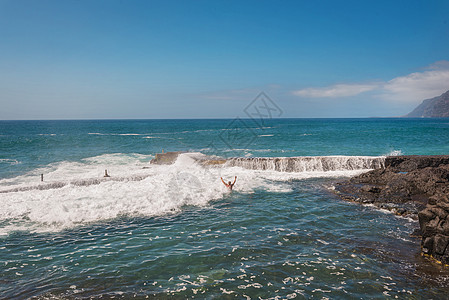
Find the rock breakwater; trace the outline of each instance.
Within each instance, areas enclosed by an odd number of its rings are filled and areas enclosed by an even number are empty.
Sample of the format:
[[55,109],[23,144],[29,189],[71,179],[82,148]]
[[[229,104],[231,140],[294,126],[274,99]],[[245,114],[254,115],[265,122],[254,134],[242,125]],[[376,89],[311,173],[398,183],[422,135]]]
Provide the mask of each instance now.
[[386,157],[385,162],[385,167],[373,170],[337,184],[335,190],[343,199],[368,204],[372,204],[380,208],[388,209],[400,215],[409,216],[419,220],[421,239],[421,245],[422,253],[433,257],[444,264],[449,264],[449,155],[439,155],[437,156],[406,156]]

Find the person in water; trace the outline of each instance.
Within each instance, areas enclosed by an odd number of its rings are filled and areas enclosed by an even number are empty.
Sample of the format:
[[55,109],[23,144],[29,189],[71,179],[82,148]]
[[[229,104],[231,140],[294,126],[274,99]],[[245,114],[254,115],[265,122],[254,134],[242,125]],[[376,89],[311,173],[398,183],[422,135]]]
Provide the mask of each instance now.
[[225,186],[231,191],[232,191],[232,189],[236,181],[237,177],[236,175],[233,183],[230,182],[232,181],[230,181],[227,183],[224,181],[222,177],[221,178],[222,181]]

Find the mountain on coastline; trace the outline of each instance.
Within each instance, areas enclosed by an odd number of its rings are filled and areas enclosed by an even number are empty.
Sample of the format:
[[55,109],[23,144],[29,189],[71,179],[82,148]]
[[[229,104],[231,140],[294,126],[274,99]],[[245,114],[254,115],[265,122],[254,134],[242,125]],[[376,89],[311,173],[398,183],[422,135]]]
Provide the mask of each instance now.
[[446,92],[439,96],[429,99],[424,100],[420,105],[416,107],[413,111],[403,117],[414,118],[442,118],[449,117],[449,91]]

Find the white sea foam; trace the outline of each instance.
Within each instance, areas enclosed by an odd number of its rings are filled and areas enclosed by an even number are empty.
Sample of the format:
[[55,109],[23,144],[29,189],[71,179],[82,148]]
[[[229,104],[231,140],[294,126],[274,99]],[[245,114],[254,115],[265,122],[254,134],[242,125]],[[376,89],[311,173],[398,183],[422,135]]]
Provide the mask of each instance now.
[[[4,193],[0,194],[0,223],[8,225],[1,230],[3,234],[15,229],[29,228],[34,231],[57,230],[84,223],[110,219],[123,215],[135,215],[152,216],[176,211],[185,205],[205,205],[208,201],[218,198],[227,192],[217,178],[212,178],[189,157],[181,157],[175,164],[168,166],[152,166],[148,169],[142,169],[135,161],[130,164],[123,164],[129,157],[116,155],[115,164],[108,169],[110,176],[119,176],[132,179],[120,181],[108,180],[97,184],[81,185],[70,184],[71,181],[77,180],[81,177],[88,178],[94,175],[101,178],[105,162],[109,160],[111,155],[88,159],[83,163],[71,163],[67,162],[49,167],[47,171],[52,171],[45,177],[47,182],[60,182],[63,177],[65,182],[69,183],[60,188],[55,188]],[[138,174],[142,176],[142,180],[131,180]],[[24,187],[23,181],[20,186]]]
[[124,134],[118,134],[116,135],[125,136],[138,136],[142,134],[130,133],[126,133]]
[[119,136],[139,136],[144,134],[130,133],[88,133],[88,135],[102,135]]
[[12,165],[20,164],[20,161],[19,161],[15,159],[0,159],[0,163]]
[[363,170],[383,167],[384,165],[385,157],[353,156],[317,156],[313,157],[265,157],[243,158],[232,158],[227,161],[226,166],[240,166],[248,169],[271,170],[285,172],[315,172],[338,171]]
[[[272,170],[251,170],[236,166],[226,166],[205,168],[196,162],[205,156],[200,153],[181,154],[173,165],[149,165],[149,160],[154,156],[135,154],[123,154],[117,153],[87,158],[79,162],[60,162],[15,178],[0,180],[0,236],[16,230],[25,230],[34,232],[57,231],[79,225],[113,219],[122,216],[154,216],[177,212],[186,205],[203,206],[214,200],[220,199],[229,193],[221,182],[220,177],[231,181],[234,176],[238,177],[234,190],[238,193],[252,193],[256,190],[261,189],[276,193],[287,193],[292,191],[289,181],[317,177],[331,177],[350,176],[363,172],[359,170],[352,170],[305,172],[280,172]],[[105,168],[109,172],[110,178],[103,178]],[[44,174],[44,182],[41,184],[39,174]]]
[[388,153],[384,155],[386,156],[398,156],[403,155],[403,152],[400,150],[393,150]]
[[44,183],[61,182],[68,182],[72,180],[81,180],[85,179],[98,178],[104,175],[104,170],[107,169],[110,175],[119,176],[126,176],[131,173],[137,175],[143,172],[142,167],[146,166],[153,156],[149,155],[134,154],[128,155],[118,153],[114,154],[106,154],[85,159],[81,162],[63,162],[51,164],[45,167],[36,169],[26,174],[12,178],[4,179],[0,179],[0,191],[7,187],[14,187],[35,186],[40,183],[40,174],[44,174]]

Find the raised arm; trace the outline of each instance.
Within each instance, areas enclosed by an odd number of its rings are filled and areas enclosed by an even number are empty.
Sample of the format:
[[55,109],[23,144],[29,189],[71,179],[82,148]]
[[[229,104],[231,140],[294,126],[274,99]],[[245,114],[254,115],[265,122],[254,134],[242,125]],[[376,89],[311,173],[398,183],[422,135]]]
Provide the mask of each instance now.
[[236,175],[234,181],[232,184],[233,186],[235,184],[237,177]]
[[227,187],[227,185],[223,179],[224,178],[220,177],[222,182],[223,182],[223,185],[224,183]]

